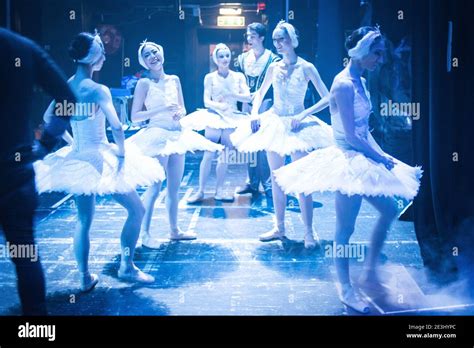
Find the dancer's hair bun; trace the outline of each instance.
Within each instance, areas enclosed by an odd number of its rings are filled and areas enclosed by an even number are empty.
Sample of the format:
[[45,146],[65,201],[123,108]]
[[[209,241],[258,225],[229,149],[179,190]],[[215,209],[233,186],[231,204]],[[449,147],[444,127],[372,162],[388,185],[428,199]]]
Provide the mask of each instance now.
[[69,56],[74,60],[79,60],[87,56],[92,45],[94,38],[91,34],[87,33],[79,33],[72,41],[68,49]]
[[371,31],[375,31],[377,29],[374,27],[369,26],[365,26],[359,28],[355,30],[346,38],[345,45],[346,50],[349,50],[355,47],[360,40],[369,32]]

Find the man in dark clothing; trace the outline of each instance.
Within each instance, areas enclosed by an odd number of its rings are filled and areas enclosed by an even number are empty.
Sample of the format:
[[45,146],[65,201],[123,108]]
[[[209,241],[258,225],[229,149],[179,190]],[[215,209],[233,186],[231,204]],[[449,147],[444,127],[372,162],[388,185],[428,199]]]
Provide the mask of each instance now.
[[[246,35],[250,50],[238,56],[237,61],[237,71],[242,72],[245,76],[252,95],[261,87],[266,74],[267,70],[271,63],[281,59],[269,50],[265,48],[263,44],[266,33],[266,29],[264,25],[260,23],[252,23],[247,28]],[[254,195],[259,194],[259,187],[261,183],[268,199],[267,200],[271,205],[272,198],[270,170],[267,160],[265,151],[260,151],[255,154],[255,161],[248,164],[248,179],[246,185],[235,193],[242,194],[250,193]],[[272,91],[268,91],[259,111],[261,113],[269,109],[272,105]],[[251,104],[244,103],[241,111],[251,112]]]
[[[37,250],[34,239],[33,224],[34,213],[37,205],[37,196],[34,179],[33,160],[41,158],[53,149],[58,137],[64,133],[69,121],[66,117],[53,117],[51,123],[47,124],[38,146],[33,152],[33,130],[30,122],[34,86],[39,86],[59,103],[75,103],[76,99],[64,76],[45,51],[33,42],[19,35],[0,27],[0,75],[2,83],[0,85],[0,121],[2,133],[0,137],[0,225],[4,231],[7,243],[6,250]],[[24,255],[9,253],[16,268],[19,295],[24,315],[46,315],[45,286],[44,274],[36,252],[28,252]]]

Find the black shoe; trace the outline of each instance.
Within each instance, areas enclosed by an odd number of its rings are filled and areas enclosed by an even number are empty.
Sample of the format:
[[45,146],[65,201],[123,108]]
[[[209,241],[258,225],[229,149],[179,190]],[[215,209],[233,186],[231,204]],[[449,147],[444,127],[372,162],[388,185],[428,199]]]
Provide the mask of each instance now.
[[246,185],[245,187],[237,191],[236,190],[236,194],[242,195],[243,194],[247,194],[249,193],[253,195],[256,195],[260,192],[257,190],[252,189],[250,185]]

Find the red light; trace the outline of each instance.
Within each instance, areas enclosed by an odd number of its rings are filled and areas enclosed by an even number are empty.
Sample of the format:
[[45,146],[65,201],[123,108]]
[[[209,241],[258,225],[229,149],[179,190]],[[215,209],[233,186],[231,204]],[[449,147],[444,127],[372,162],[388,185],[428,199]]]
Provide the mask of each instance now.
[[266,5],[265,2],[258,2],[257,6],[257,10],[260,11],[264,11],[266,9]]

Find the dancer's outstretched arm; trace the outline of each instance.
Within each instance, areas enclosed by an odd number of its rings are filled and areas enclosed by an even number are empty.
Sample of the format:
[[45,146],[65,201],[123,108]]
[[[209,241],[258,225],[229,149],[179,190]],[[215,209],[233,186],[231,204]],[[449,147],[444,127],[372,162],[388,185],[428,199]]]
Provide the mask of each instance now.
[[354,114],[354,92],[352,84],[350,81],[337,81],[333,87],[333,92],[343,125],[346,139],[346,141],[356,149],[361,152],[366,156],[377,162],[382,163],[389,169],[393,169],[394,163],[392,158],[384,154],[380,154],[378,150],[371,146],[368,140],[356,133],[355,129]]
[[99,84],[95,91],[95,98],[99,106],[104,113],[110,125],[115,142],[118,147],[119,151],[117,155],[121,157],[125,156],[124,140],[125,140],[123,128],[121,123],[117,115],[116,111],[114,107],[110,90],[105,86]]

